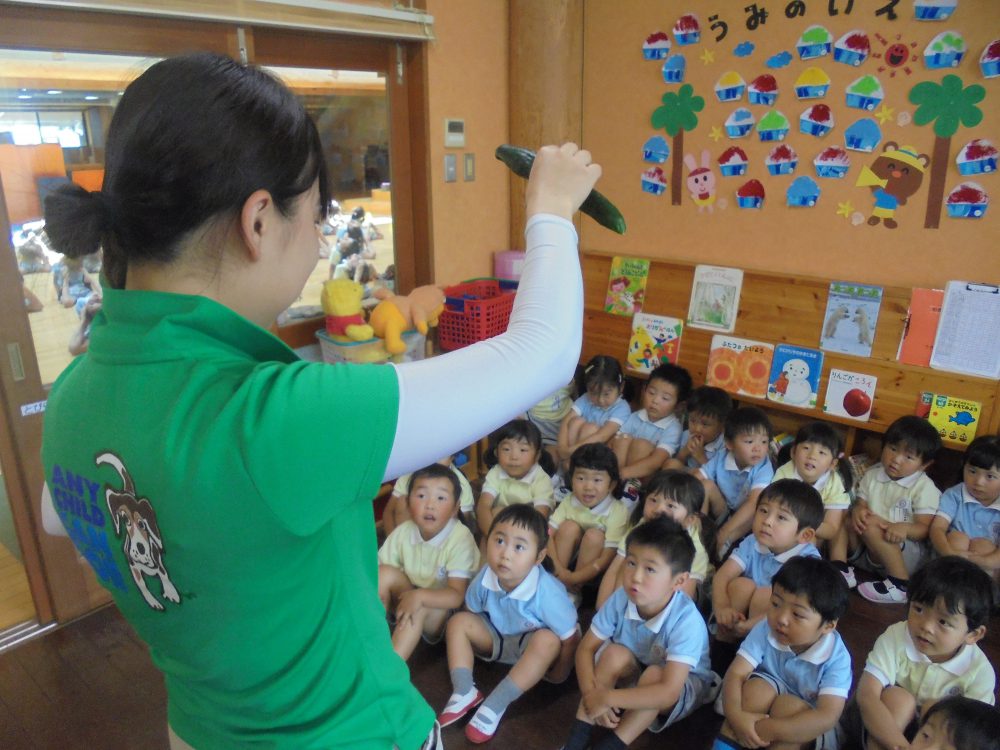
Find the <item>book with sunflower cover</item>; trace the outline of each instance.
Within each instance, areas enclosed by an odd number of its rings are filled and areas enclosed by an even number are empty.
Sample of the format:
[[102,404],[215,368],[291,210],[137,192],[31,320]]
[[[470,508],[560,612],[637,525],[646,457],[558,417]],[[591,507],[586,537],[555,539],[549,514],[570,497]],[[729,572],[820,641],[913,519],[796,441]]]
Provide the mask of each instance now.
[[766,398],[774,346],[763,342],[721,335],[717,335],[712,337],[712,343],[709,355],[706,381],[708,385],[718,387],[731,393],[759,398]]

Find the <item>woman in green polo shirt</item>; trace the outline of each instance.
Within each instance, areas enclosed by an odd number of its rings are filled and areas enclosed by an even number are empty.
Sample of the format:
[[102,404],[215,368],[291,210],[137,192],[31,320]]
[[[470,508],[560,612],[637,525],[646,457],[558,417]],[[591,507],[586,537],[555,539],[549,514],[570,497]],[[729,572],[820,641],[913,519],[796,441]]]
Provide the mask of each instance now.
[[[394,653],[377,593],[377,556],[371,500],[382,481],[430,463],[487,433],[567,381],[580,354],[582,286],[571,217],[601,173],[573,144],[541,149],[528,186],[527,257],[508,333],[439,358],[397,367],[307,364],[264,329],[295,299],[317,260],[316,223],[329,202],[322,149],[315,127],[290,91],[265,72],[212,54],[164,59],[127,87],[108,130],[105,185],[97,194],[69,185],[46,202],[47,231],[58,250],[74,258],[104,247],[106,282],[103,308],[93,322],[89,352],[68,367],[51,391],[45,422],[46,528],[67,532],[142,638],[165,677],[172,747],[211,748],[416,748],[440,743],[433,713],[409,682],[406,666]],[[483,394],[510,393],[504,404]]]

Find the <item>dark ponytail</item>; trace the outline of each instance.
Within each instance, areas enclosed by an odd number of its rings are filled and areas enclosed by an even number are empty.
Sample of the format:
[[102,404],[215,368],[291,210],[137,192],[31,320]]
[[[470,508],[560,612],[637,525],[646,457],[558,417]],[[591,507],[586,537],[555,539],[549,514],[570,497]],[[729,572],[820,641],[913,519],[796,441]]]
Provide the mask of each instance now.
[[102,190],[91,194],[77,186],[64,186],[46,200],[46,229],[56,250],[76,258],[104,247],[105,276],[112,287],[123,288],[128,265],[149,262],[167,264],[175,260],[184,240],[212,219],[236,218],[248,196],[258,189],[269,191],[280,214],[290,216],[293,201],[318,181],[320,194],[317,212],[330,203],[321,143],[315,126],[291,91],[267,72],[210,52],[169,58],[153,65],[127,87],[112,119],[107,138],[105,176]]

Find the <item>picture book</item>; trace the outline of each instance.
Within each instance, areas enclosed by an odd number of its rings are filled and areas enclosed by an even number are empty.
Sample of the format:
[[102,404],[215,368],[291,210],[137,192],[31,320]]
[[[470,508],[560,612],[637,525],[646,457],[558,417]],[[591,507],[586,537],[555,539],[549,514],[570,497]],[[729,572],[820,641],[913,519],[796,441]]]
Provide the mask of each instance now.
[[918,399],[916,415],[924,417],[936,428],[941,438],[967,444],[975,438],[981,414],[981,403],[966,399],[928,392],[923,392]]
[[823,329],[821,333],[820,344],[821,349],[866,357],[870,357],[882,296],[882,288],[878,287],[839,281],[833,281],[830,285]]
[[823,356],[822,351],[781,344],[775,347],[767,390],[767,399],[799,408],[816,408],[818,386],[822,368]]
[[766,397],[774,346],[768,343],[716,334],[712,339],[708,361],[706,383],[738,395],[745,395],[760,398]]
[[871,415],[877,380],[876,376],[836,369],[830,369],[823,410],[826,414],[862,421],[868,421]]
[[904,363],[921,366],[929,366],[936,334],[941,314],[944,295],[944,290],[933,289],[913,288],[911,299],[897,355],[897,360]]
[[734,330],[738,309],[743,277],[743,270],[739,269],[702,265],[697,265],[695,272],[687,320],[689,326],[728,333]]
[[648,373],[664,362],[676,363],[678,358],[684,321],[676,318],[650,314],[640,312],[635,314],[632,321],[632,331],[627,354],[627,363],[629,368],[637,372]]
[[650,261],[646,259],[630,258],[617,256],[613,258],[609,277],[609,281],[605,303],[605,312],[631,317],[634,313],[641,312],[649,269]]

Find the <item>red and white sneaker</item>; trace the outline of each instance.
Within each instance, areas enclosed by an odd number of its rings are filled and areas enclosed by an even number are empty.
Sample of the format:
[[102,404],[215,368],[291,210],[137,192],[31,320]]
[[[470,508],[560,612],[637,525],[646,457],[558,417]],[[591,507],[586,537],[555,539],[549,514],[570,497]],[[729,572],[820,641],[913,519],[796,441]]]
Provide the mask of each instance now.
[[907,600],[907,595],[905,591],[898,589],[890,580],[886,579],[882,581],[862,583],[858,585],[857,590],[864,598],[875,603],[896,604],[905,604]]
[[492,739],[497,729],[500,720],[504,712],[496,714],[490,709],[483,705],[476,713],[465,728],[465,736],[471,742],[478,744],[484,743]]
[[470,693],[462,695],[453,694],[450,698],[444,709],[438,716],[437,720],[442,728],[449,726],[457,722],[469,712],[483,701],[484,696],[478,689],[474,688]]

